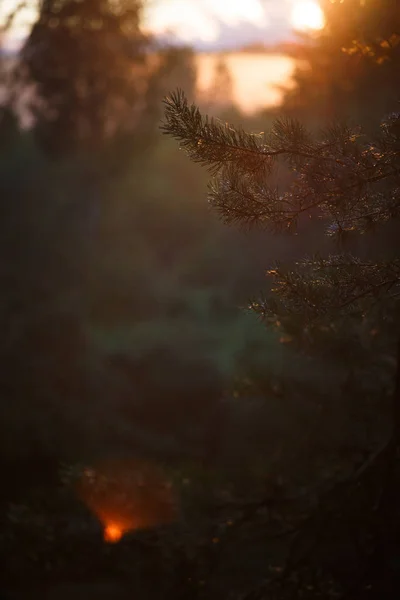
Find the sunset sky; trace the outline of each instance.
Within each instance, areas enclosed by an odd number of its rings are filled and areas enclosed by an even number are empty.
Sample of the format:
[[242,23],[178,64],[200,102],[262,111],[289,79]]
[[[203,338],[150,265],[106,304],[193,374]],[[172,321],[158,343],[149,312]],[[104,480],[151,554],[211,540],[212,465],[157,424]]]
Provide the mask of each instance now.
[[[254,42],[270,43],[290,38],[294,24],[301,28],[318,24],[321,18],[316,0],[150,0],[145,10],[145,23],[147,28],[159,35],[163,35],[182,42],[189,43],[199,48],[209,48],[229,47]],[[34,15],[33,8],[24,11],[20,16],[13,33],[13,39],[22,37]],[[0,15],[5,13],[18,3],[18,0],[0,0]],[[36,2],[32,0],[32,7]]]

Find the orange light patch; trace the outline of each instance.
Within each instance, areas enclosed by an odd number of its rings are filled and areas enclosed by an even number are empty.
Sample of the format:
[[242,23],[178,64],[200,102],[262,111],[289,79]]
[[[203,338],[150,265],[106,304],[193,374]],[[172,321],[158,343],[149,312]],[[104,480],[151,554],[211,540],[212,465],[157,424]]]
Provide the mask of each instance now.
[[126,534],[135,530],[155,527],[172,521],[176,514],[176,502],[171,485],[165,478],[164,474],[156,466],[138,461],[131,460],[106,462],[84,470],[78,483],[77,492],[86,505],[96,516],[102,525],[104,541],[108,543],[117,543]]
[[118,525],[112,524],[110,524],[104,527],[104,540],[109,543],[116,543],[122,538],[124,531]]

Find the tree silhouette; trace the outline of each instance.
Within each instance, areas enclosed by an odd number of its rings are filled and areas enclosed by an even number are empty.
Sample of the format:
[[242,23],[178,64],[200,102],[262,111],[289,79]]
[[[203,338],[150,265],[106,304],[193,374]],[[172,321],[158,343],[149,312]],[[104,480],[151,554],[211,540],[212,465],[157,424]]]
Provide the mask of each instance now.
[[[321,3],[325,13],[326,25],[321,31],[305,37],[300,40],[302,59],[294,74],[295,85],[285,93],[283,109],[289,115],[301,115],[308,118],[328,119],[346,117],[355,113],[358,120],[362,120],[365,125],[376,125],[378,116],[391,110],[398,97],[400,85],[399,79],[400,41],[400,14],[397,0],[352,0],[338,1],[325,0]],[[297,58],[297,47],[292,55]]]
[[[330,542],[329,567],[331,575],[338,568],[333,562],[338,550],[331,549],[340,530],[349,537],[349,523],[356,522],[357,531],[367,529],[372,537],[373,550],[369,553],[354,551],[362,565],[350,585],[344,574],[339,583],[361,588],[367,597],[379,597],[380,591],[394,587],[399,592],[397,573],[388,573],[388,565],[398,550],[399,529],[398,454],[400,447],[400,259],[397,246],[392,246],[384,256],[380,247],[374,243],[376,232],[396,222],[400,214],[400,113],[393,113],[382,122],[379,134],[373,140],[357,128],[335,125],[325,129],[319,137],[312,136],[299,122],[289,119],[278,119],[267,133],[255,135],[203,116],[195,105],[189,105],[183,92],[176,92],[165,100],[165,119],[162,130],[177,139],[192,160],[208,167],[213,176],[209,189],[209,201],[227,224],[237,223],[247,227],[258,226],[276,232],[301,233],[303,221],[315,220],[337,244],[336,252],[322,255],[312,245],[312,237],[308,237],[309,256],[301,257],[292,265],[274,265],[269,268],[270,290],[264,297],[251,302],[250,306],[268,326],[278,326],[295,333],[302,343],[322,336],[322,346],[329,346],[338,331],[351,331],[356,323],[366,323],[372,336],[377,329],[385,330],[386,351],[393,356],[395,364],[390,409],[391,433],[382,450],[370,458],[329,504],[329,509],[319,510],[295,546],[287,567],[290,573],[298,563],[308,562],[313,551],[322,558],[321,531],[325,530]],[[368,236],[368,253],[358,256],[348,250],[348,241],[357,234]],[[292,178],[285,191],[274,185],[276,171],[283,164],[292,170]],[[371,498],[371,485],[375,491],[369,507],[365,509],[365,498]]]
[[35,129],[39,142],[51,155],[82,149],[95,149],[101,147],[105,141],[120,131],[134,128],[138,121],[140,113],[138,103],[143,83],[143,65],[147,40],[140,28],[141,6],[139,0],[123,0],[116,2],[109,0],[43,0],[40,4],[38,18],[20,53],[19,78],[35,85],[35,93],[31,105],[36,124]]

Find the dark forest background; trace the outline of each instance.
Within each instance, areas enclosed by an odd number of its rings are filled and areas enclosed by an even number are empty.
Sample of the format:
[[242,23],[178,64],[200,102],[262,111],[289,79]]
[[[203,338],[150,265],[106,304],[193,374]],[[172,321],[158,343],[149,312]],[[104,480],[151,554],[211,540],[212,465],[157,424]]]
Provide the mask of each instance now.
[[[131,598],[253,598],[250,591],[282,568],[287,552],[286,529],[291,530],[315,505],[316,499],[358,467],[381,445],[389,428],[388,407],[395,357],[388,336],[362,323],[350,333],[340,329],[299,350],[294,322],[292,334],[281,332],[279,323],[265,327],[247,307],[267,286],[265,271],[276,260],[291,261],[306,253],[310,240],[323,252],[333,243],[309,220],[303,238],[225,226],[206,203],[208,173],[186,160],[173,141],[160,133],[164,97],[179,86],[191,100],[195,97],[196,72],[193,49],[163,46],[143,32],[140,5],[136,0],[42,0],[37,20],[17,57],[1,54],[0,75],[5,93],[0,112],[1,435],[1,544],[4,590],[23,598]],[[267,130],[277,114],[298,118],[314,131],[327,122],[349,120],[373,134],[386,114],[399,111],[400,71],[400,11],[397,0],[326,2],[326,28],[317,34],[300,36],[292,52],[300,60],[293,89],[285,93],[283,105],[247,118],[233,105],[213,115],[255,132]],[[125,514],[138,516],[139,528],[131,524],[120,544],[106,545],[102,538],[107,519]],[[382,250],[396,246],[396,225],[377,237]],[[91,503],[81,484],[88,471],[97,475],[91,481]],[[367,236],[351,243],[362,253],[370,242]],[[291,177],[289,171],[278,182],[283,189]],[[159,486],[173,490],[167,502]],[[342,562],[351,563],[343,545]]]

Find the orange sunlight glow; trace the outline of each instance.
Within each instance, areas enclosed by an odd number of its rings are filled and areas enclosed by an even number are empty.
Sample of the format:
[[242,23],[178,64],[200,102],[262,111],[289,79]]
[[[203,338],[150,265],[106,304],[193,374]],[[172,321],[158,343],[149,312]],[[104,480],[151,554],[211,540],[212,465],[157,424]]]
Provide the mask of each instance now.
[[[278,54],[271,55],[265,54],[232,52],[224,55],[224,61],[231,74],[232,80],[232,91],[233,101],[245,113],[250,115],[269,106],[277,106],[282,100],[283,90],[292,87],[292,78],[295,67],[295,62],[291,57]],[[202,53],[196,57],[198,72],[197,86],[200,101],[207,103],[213,101],[213,83],[215,76],[215,69],[220,55]],[[227,94],[227,101],[232,100]]]
[[119,541],[122,537],[124,532],[123,529],[116,524],[110,524],[104,527],[104,540],[109,543],[115,543]]
[[127,533],[135,530],[151,528],[171,522],[175,518],[176,510],[176,504],[171,485],[160,469],[153,465],[139,461],[123,460],[106,462],[84,470],[79,480],[77,490],[80,498],[97,518],[102,525],[104,541],[108,543],[117,543]]
[[318,30],[323,29],[325,22],[324,13],[317,1],[313,0],[299,0],[294,6],[291,15],[291,21],[294,29],[299,31]]

